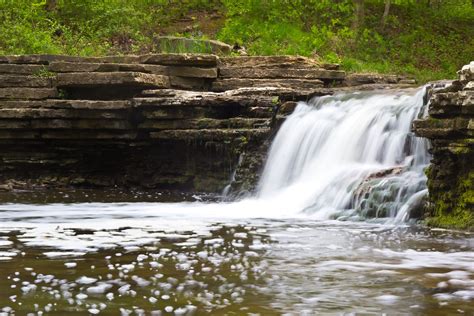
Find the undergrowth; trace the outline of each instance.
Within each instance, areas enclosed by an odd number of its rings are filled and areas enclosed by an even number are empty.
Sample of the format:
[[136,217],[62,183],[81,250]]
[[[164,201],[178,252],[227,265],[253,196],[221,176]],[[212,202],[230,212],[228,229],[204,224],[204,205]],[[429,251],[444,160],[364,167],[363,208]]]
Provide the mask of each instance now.
[[[160,35],[174,35],[200,39],[218,39],[233,45],[244,46],[250,55],[267,55],[284,54],[310,56],[325,62],[340,63],[345,70],[352,72],[370,72],[407,74],[415,77],[421,82],[444,78],[453,78],[460,67],[474,59],[474,9],[471,0],[393,0],[388,16],[382,24],[384,0],[364,0],[364,20],[356,19],[356,7],[353,0],[131,0],[109,0],[105,1],[83,0],[0,0],[0,54],[63,54],[89,56],[159,52],[156,37]],[[206,45],[192,46],[192,52],[210,52]],[[181,47],[178,52],[185,52],[186,48]]]

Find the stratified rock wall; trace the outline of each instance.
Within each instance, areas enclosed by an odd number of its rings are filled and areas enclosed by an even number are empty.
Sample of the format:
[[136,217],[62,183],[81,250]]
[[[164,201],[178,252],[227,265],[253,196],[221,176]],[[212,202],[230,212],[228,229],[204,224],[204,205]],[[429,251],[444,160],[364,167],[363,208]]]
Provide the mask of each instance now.
[[434,90],[429,102],[429,118],[414,122],[414,129],[417,135],[429,138],[432,144],[433,161],[427,172],[430,197],[430,214],[429,223],[436,226],[459,228],[474,228],[474,61],[459,71],[459,79],[442,89]]
[[239,166],[232,186],[234,190],[250,190],[256,182],[264,160],[269,138],[281,119],[277,113],[281,104],[286,104],[281,114],[288,114],[298,100],[306,100],[312,96],[330,94],[338,87],[375,83],[401,83],[401,78],[380,76],[349,78],[335,65],[321,65],[309,58],[284,56],[219,58],[215,55],[156,54],[136,56],[117,56],[90,58],[48,55],[0,56],[0,189],[59,186],[109,186],[174,189],[218,192],[228,183],[235,168]]

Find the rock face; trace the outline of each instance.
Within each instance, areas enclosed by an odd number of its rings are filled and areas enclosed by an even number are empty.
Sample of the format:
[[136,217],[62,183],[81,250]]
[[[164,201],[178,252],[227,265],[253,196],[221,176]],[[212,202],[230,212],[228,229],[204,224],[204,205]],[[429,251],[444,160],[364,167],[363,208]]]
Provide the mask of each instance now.
[[171,189],[216,192],[221,191],[230,180],[232,172],[236,171],[232,186],[233,191],[251,190],[257,181],[271,137],[282,120],[293,111],[297,101],[306,100],[313,96],[330,94],[340,88],[345,89],[353,83],[373,84],[400,83],[398,78],[387,80],[372,76],[347,80],[344,72],[339,70],[337,65],[322,65],[309,58],[284,56],[254,57],[230,57],[220,58],[214,55],[190,54],[156,54],[133,56],[115,56],[88,58],[48,55],[0,56],[0,190],[35,187],[72,186],[110,186]]
[[472,88],[474,84],[474,61],[459,70],[459,79],[442,88],[432,90],[429,106],[429,118],[415,121],[414,126],[415,134],[431,139],[433,159],[432,163],[427,171],[430,196],[430,216],[429,223],[436,226],[474,229],[474,92]]

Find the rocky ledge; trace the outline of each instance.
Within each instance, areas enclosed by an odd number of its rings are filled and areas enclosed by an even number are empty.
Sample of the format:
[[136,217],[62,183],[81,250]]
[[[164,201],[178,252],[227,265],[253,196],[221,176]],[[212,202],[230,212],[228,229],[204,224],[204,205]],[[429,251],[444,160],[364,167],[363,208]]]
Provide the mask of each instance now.
[[430,204],[428,209],[429,213],[428,223],[434,226],[453,228],[474,228],[474,61],[459,70],[459,79],[441,87],[435,85],[430,92],[429,111],[429,117],[425,119],[414,121],[414,129],[416,134],[431,139],[433,160],[427,171]]
[[315,95],[326,95],[355,85],[358,89],[414,83],[406,78],[368,74],[347,75],[336,65],[321,64],[309,58],[287,56],[249,57],[219,57],[212,55],[155,54],[136,56],[119,56],[88,58],[48,55],[0,56],[0,190],[11,190],[28,188],[72,186],[85,187],[128,187],[174,189],[213,192],[219,191],[229,182],[235,170],[232,187],[236,191],[251,189],[257,180],[264,158],[269,139],[276,129],[278,120],[290,113],[298,100],[306,100]]

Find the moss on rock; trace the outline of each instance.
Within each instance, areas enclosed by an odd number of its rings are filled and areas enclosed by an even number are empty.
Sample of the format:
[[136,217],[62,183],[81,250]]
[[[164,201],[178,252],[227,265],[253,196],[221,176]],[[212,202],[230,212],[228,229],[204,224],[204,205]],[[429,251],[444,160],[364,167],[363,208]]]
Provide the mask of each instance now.
[[[474,171],[470,170],[466,175],[459,178],[451,189],[446,191],[437,191],[430,180],[429,185],[432,193],[431,195],[431,199],[433,203],[432,216],[426,219],[426,223],[430,226],[460,229],[474,230]],[[431,176],[429,172],[427,176]]]

